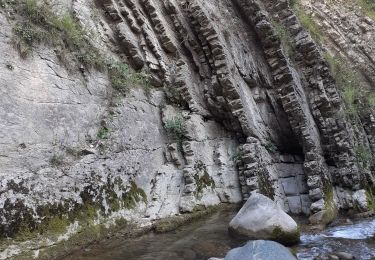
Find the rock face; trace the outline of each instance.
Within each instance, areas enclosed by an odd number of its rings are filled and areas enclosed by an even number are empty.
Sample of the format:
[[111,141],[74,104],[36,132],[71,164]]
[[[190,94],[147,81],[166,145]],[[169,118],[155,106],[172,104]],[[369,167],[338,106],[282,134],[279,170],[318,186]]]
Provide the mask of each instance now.
[[[372,155],[375,150],[375,122],[372,108],[368,108],[368,114],[354,122],[345,115],[345,105],[320,47],[303,28],[287,0],[105,0],[101,1],[67,0],[51,0],[58,13],[70,11],[90,35],[90,40],[104,55],[128,63],[133,69],[147,72],[153,85],[152,89],[135,86],[124,96],[114,94],[107,73],[88,68],[73,70],[63,66],[57,48],[35,43],[33,56],[22,60],[14,46],[14,29],[18,23],[13,9],[20,1],[2,0],[0,8],[0,92],[0,235],[10,238],[63,220],[69,236],[80,230],[80,220],[89,218],[92,223],[105,223],[124,218],[137,224],[148,225],[154,220],[172,215],[191,212],[199,208],[222,203],[234,203],[247,200],[252,192],[259,192],[273,199],[287,212],[307,215],[325,210],[327,204],[343,209],[368,210],[363,191],[374,184]],[[58,236],[31,243],[21,243],[11,240],[1,249],[0,258],[48,246],[62,238]],[[356,18],[366,33],[361,39],[361,57],[370,64],[364,69],[373,78],[373,47],[363,44],[373,33],[372,18]],[[183,138],[177,139],[171,133],[177,122],[183,129]],[[293,55],[285,48],[280,34],[286,35]],[[316,1],[301,1],[307,5]],[[343,25],[340,30],[351,30]]]
[[230,232],[236,235],[248,238],[249,239],[258,239],[275,240],[281,243],[289,245],[294,243],[298,243],[299,239],[299,232],[297,223],[287,214],[282,209],[279,205],[263,195],[254,193],[250,197],[238,213],[230,222],[229,227]]
[[224,260],[255,260],[267,259],[290,260],[297,260],[292,254],[289,249],[277,243],[272,241],[257,240],[248,242],[245,246],[238,248],[233,249],[229,251]]

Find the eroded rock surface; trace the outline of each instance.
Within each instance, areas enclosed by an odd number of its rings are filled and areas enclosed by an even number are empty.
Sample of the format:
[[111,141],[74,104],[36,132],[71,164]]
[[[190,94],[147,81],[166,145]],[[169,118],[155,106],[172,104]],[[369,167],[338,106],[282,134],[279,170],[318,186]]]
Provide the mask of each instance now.
[[[32,56],[25,60],[19,57],[12,40],[14,22],[11,13],[2,7],[0,14],[0,92],[0,140],[0,232],[4,237],[16,235],[25,229],[37,227],[55,218],[69,216],[69,222],[82,212],[101,223],[121,218],[147,225],[153,220],[221,203],[233,203],[247,200],[253,191],[262,193],[278,202],[287,212],[309,214],[321,211],[333,203],[337,208],[367,210],[362,192],[373,185],[374,178],[371,163],[359,162],[356,148],[363,147],[372,154],[374,150],[374,117],[370,114],[359,123],[354,123],[345,116],[343,102],[322,51],[299,22],[287,0],[189,0],[152,0],[56,1],[59,10],[70,10],[87,30],[93,34],[92,41],[105,55],[128,62],[134,69],[147,72],[154,87],[150,90],[135,87],[124,97],[114,97],[106,73],[92,69],[84,71],[69,71],[61,63],[53,49],[42,44],[36,48]],[[27,249],[41,248],[40,242],[1,247],[3,258]],[[183,122],[184,138],[178,141],[169,135],[166,126],[177,118]],[[284,26],[294,52],[292,58],[283,46],[278,30],[279,26]],[[362,29],[367,33],[360,39],[363,44],[373,31],[371,18],[364,18]],[[374,59],[371,46],[360,54],[364,60]],[[373,60],[365,69],[370,78]],[[78,230],[73,223],[68,229],[71,234]],[[49,245],[58,238],[43,243]]]

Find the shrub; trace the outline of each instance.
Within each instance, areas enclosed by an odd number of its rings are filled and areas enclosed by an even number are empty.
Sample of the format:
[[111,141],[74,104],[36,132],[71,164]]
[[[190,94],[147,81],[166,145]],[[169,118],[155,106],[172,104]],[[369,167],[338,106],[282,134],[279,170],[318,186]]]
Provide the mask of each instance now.
[[230,160],[235,162],[238,161],[242,160],[243,155],[243,151],[238,150],[234,152],[230,159]]
[[107,139],[109,135],[110,130],[106,127],[101,127],[98,132],[97,135],[98,138],[101,139]]
[[144,73],[140,73],[131,71],[128,64],[122,62],[109,61],[107,64],[109,75],[110,82],[112,87],[121,93],[125,94],[129,89],[133,85],[141,85],[147,88],[149,87],[149,81],[147,77]]
[[273,152],[277,151],[277,147],[272,141],[268,141],[265,145],[266,150],[269,152]]
[[177,116],[167,120],[165,124],[165,128],[169,136],[176,141],[182,141],[186,136],[186,132],[185,127],[184,120],[181,116]]
[[23,23],[19,23],[14,27],[14,31],[17,38],[15,42],[16,45],[19,51],[22,58],[28,57],[32,52],[33,45],[39,43],[43,38],[43,31],[40,30],[36,27],[31,24]]
[[124,93],[128,90],[129,86],[128,86],[130,75],[129,77],[130,73],[129,68],[127,64],[119,62],[109,62],[107,66],[108,68],[110,82],[112,87],[118,91],[122,93]]
[[362,7],[363,12],[368,16],[374,20],[375,20],[375,1],[373,0],[357,0],[357,4]]
[[277,35],[280,40],[282,47],[285,53],[286,54],[287,54],[289,58],[293,58],[292,57],[294,53],[294,49],[290,40],[290,35],[285,26],[282,24],[274,21],[273,24],[274,29]]
[[345,103],[346,107],[346,111],[349,116],[353,118],[358,115],[359,109],[359,100],[362,99],[362,92],[365,88],[365,87],[358,74],[356,71],[346,66],[344,62],[339,58],[334,57],[326,52],[325,58],[329,65],[331,73],[340,89],[342,94],[342,97]]
[[51,165],[55,167],[58,167],[62,165],[63,163],[63,156],[61,155],[54,154],[50,160]]
[[[16,38],[15,41],[22,57],[25,58],[30,55],[35,44],[42,42],[61,49],[60,54],[65,56],[69,53],[79,62],[88,67],[94,67],[98,69],[104,68],[104,62],[96,48],[90,43],[86,37],[87,33],[73,17],[70,13],[66,13],[60,16],[53,12],[50,4],[43,0],[23,0],[14,7],[18,13],[22,16],[22,22],[18,23],[14,28]],[[70,60],[66,57],[61,57],[62,60]]]
[[324,39],[321,33],[320,29],[318,25],[313,19],[312,17],[305,13],[305,12],[301,6],[300,2],[299,1],[301,0],[290,0],[290,5],[299,19],[299,20],[301,24],[311,35],[315,41],[320,42]]
[[368,164],[369,163],[371,158],[371,154],[369,150],[365,147],[361,145],[354,147],[354,151],[356,156],[357,161],[361,167],[362,167],[366,168]]

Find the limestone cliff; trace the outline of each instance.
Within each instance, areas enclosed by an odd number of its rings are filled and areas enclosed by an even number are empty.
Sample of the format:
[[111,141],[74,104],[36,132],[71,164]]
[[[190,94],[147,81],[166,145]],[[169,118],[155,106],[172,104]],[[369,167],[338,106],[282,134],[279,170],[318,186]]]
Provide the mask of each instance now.
[[[50,245],[79,231],[82,221],[97,223],[111,223],[120,218],[144,225],[158,219],[221,203],[235,203],[247,199],[252,191],[258,191],[280,202],[287,212],[307,215],[334,208],[364,212],[371,209],[374,180],[372,158],[375,148],[375,120],[371,103],[362,102],[359,97],[348,103],[345,90],[335,75],[325,53],[341,57],[356,70],[367,90],[373,87],[375,75],[374,19],[344,3],[335,5],[335,1],[302,1],[298,4],[282,0],[132,0],[56,0],[48,7],[58,14],[71,13],[89,36],[87,40],[104,57],[125,63],[147,80],[134,80],[126,93],[114,88],[109,69],[96,69],[77,62],[65,62],[56,46],[45,42],[45,38],[54,37],[52,33],[33,45],[32,54],[23,59],[14,43],[19,21],[22,17],[15,2],[2,0],[0,12],[0,137],[0,233],[4,238],[26,233],[31,237],[50,223],[66,224],[65,236],[53,236],[37,242],[27,239],[23,242],[5,241],[1,247],[0,259]],[[325,39],[320,41],[303,26],[307,18],[311,26],[314,19]],[[341,10],[357,13],[353,15],[342,14]],[[350,34],[349,25],[357,29]],[[355,104],[355,113],[349,108]]]

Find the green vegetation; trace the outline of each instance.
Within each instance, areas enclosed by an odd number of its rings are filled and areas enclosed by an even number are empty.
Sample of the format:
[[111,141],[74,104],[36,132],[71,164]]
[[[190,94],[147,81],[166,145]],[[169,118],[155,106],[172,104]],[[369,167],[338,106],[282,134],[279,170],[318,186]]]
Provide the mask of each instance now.
[[357,0],[357,4],[362,7],[362,10],[365,14],[366,15],[374,20],[375,20],[375,1],[373,0]]
[[272,141],[268,141],[265,145],[265,147],[267,151],[272,153],[277,151],[277,147]]
[[137,203],[141,202],[139,201],[147,202],[147,196],[143,190],[144,189],[139,188],[133,180],[131,183],[131,184],[129,192],[127,192],[123,198],[124,206],[124,208],[129,209],[131,209],[135,207]]
[[197,198],[202,195],[204,189],[208,188],[215,189],[215,183],[213,179],[208,173],[208,171],[206,165],[201,161],[195,162],[194,169],[196,173],[194,176],[194,178],[196,186],[196,190],[194,193]]
[[237,161],[241,161],[243,156],[243,151],[238,150],[231,156],[230,160],[235,162]]
[[357,116],[360,110],[359,104],[360,104],[359,100],[361,100],[364,104],[375,105],[375,99],[373,95],[366,95],[365,97],[366,88],[360,76],[356,71],[345,65],[345,63],[342,59],[338,58],[326,53],[325,58],[329,65],[332,74],[335,79],[337,84],[340,88],[342,93],[342,97],[345,103],[346,107],[346,111],[349,117],[353,119]]
[[100,139],[107,139],[109,135],[110,131],[110,129],[106,127],[102,126],[99,130],[97,134],[97,137]]
[[220,204],[216,206],[210,206],[206,208],[200,208],[200,210],[193,210],[193,212],[188,214],[184,214],[177,216],[162,219],[156,222],[154,226],[154,229],[156,233],[164,233],[172,231],[181,226],[195,220],[216,212],[219,208],[232,208],[233,206],[234,205],[230,205]]
[[194,177],[196,184],[197,188],[195,192],[195,195],[198,196],[202,194],[204,189],[209,187],[213,189],[215,188],[215,183],[211,176],[209,175],[207,171],[206,170],[202,176],[197,175],[199,174],[194,175]]
[[298,227],[296,232],[284,232],[279,226],[275,226],[272,232],[272,237],[271,239],[278,242],[288,246],[289,245],[293,245],[299,242],[300,240],[300,228]]
[[367,200],[368,208],[370,211],[375,211],[375,196],[374,196],[372,191],[370,190],[372,189],[366,189],[366,196]]
[[146,90],[150,87],[150,83],[148,78],[143,72],[139,73],[131,71],[129,67],[126,63],[112,61],[108,61],[107,65],[109,76],[110,81],[113,88],[123,94],[126,94],[130,87],[136,85],[140,85],[145,86]]
[[[14,42],[19,51],[21,57],[26,58],[30,56],[37,45],[42,43],[53,47],[61,62],[70,70],[83,66],[87,68],[94,68],[100,70],[107,68],[110,81],[113,88],[124,95],[132,85],[141,85],[146,88],[146,93],[149,93],[150,84],[149,79],[145,74],[132,71],[125,63],[106,59],[100,54],[99,50],[90,43],[89,38],[91,36],[70,13],[56,14],[48,0],[21,0],[20,2],[8,1],[7,6],[11,7],[11,11],[18,14],[16,21],[13,28],[15,37]],[[71,66],[75,64],[79,66]]]
[[334,200],[333,187],[329,184],[325,184],[324,191],[324,210],[325,210],[323,222],[327,224],[330,223],[336,218],[337,214],[337,209]]
[[375,211],[375,197],[372,192],[372,191],[368,189],[367,191],[366,189],[366,196],[367,200],[368,208],[370,211]]
[[294,50],[292,42],[289,40],[291,39],[289,33],[284,25],[275,21],[273,22],[273,26],[278,37],[280,39],[281,45],[286,55],[290,58],[292,58],[294,54]]
[[186,140],[186,132],[184,118],[183,120],[182,116],[176,116],[172,118],[165,121],[165,128],[169,137],[173,139],[175,141],[182,142],[185,138]]
[[269,179],[269,174],[266,168],[264,167],[262,167],[257,173],[258,181],[258,185],[260,193],[272,199],[274,199],[275,193],[274,186],[273,188],[272,183]]
[[50,164],[55,167],[59,167],[59,166],[63,165],[63,161],[64,163],[63,159],[64,159],[63,155],[54,154],[50,160]]
[[67,63],[72,60],[87,67],[94,67],[98,69],[104,68],[104,63],[102,58],[97,49],[91,45],[86,36],[88,34],[73,17],[69,12],[59,16],[53,10],[51,4],[43,0],[24,0],[19,3],[13,5],[16,11],[21,17],[20,22],[16,23],[14,30],[16,38],[15,43],[19,50],[21,57],[25,58],[31,55],[32,51],[36,44],[43,43],[50,45],[56,48],[59,56],[61,60]]
[[371,159],[371,152],[365,147],[361,145],[357,146],[354,149],[357,161],[359,166],[363,168],[366,168]]
[[322,42],[323,38],[322,34],[318,25],[313,19],[312,17],[305,13],[305,12],[301,6],[300,1],[301,0],[290,0],[290,5],[294,11],[303,27],[309,32],[315,41],[319,43]]

